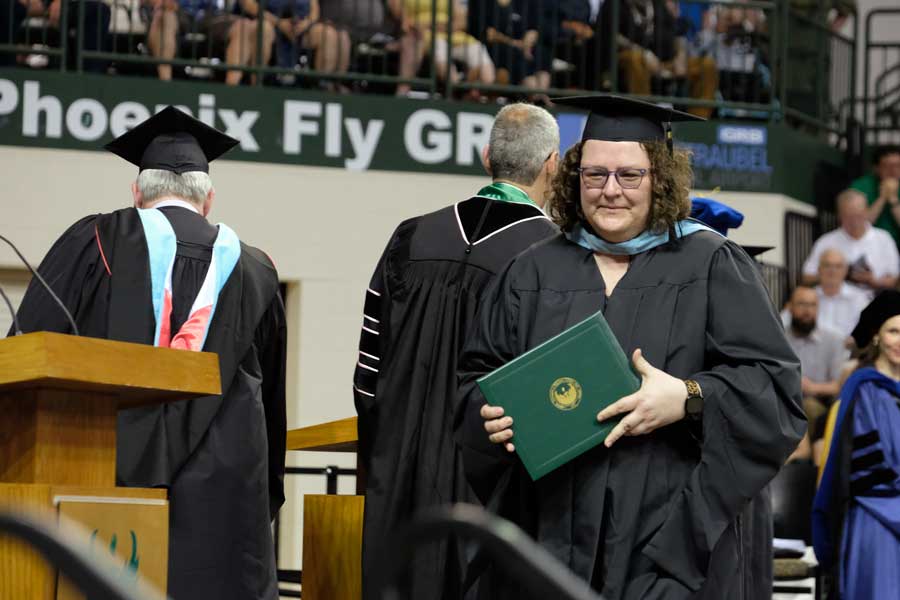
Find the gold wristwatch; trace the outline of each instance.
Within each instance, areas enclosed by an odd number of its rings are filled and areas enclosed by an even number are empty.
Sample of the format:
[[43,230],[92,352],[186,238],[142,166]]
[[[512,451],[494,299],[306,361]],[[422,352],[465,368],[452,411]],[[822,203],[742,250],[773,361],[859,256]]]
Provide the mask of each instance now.
[[695,380],[684,380],[688,395],[685,401],[685,418],[692,421],[699,421],[702,417],[703,407],[704,401],[701,388]]

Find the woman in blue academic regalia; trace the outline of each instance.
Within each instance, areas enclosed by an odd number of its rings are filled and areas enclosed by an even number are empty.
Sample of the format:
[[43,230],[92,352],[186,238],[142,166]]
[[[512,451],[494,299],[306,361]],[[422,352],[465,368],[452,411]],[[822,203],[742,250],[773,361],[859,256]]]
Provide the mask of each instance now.
[[862,312],[853,336],[861,352],[858,367],[842,388],[839,401],[832,408],[826,433],[827,456],[813,511],[813,536],[817,558],[834,578],[830,597],[848,600],[871,600],[895,597],[900,589],[900,422],[900,292],[891,290],[882,293]]

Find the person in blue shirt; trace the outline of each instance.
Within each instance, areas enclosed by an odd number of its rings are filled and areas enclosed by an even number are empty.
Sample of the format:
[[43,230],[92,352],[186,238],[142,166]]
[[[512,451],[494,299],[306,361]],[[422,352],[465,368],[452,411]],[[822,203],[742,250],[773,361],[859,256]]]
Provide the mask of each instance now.
[[[277,65],[291,69],[296,65],[300,48],[314,52],[313,69],[323,73],[344,73],[349,69],[351,45],[349,32],[321,19],[319,0],[270,0],[265,3],[261,64],[269,64],[274,42],[277,53]],[[240,23],[238,33],[241,42],[236,58],[235,64],[254,64],[257,43],[257,19],[259,15],[259,3],[255,0],[239,0],[236,8],[244,18]],[[241,79],[233,77],[225,83],[237,84]]]

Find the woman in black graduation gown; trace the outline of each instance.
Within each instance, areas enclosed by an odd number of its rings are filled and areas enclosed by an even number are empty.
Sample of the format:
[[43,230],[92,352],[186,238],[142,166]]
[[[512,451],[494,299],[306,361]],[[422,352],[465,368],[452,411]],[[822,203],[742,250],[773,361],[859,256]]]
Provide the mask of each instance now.
[[[668,121],[690,119],[686,114],[608,95],[566,101],[591,110],[581,142],[568,151],[557,177],[551,212],[564,233],[537,244],[513,260],[488,294],[461,360],[461,404],[456,413],[457,440],[462,448],[467,476],[481,500],[528,531],[538,542],[610,600],[649,598],[755,599],[771,597],[771,519],[766,486],[799,441],[806,424],[800,401],[800,366],[789,346],[753,261],[737,245],[695,221],[688,221],[690,170],[688,154],[672,150]],[[532,483],[514,454],[514,424],[499,408],[486,405],[475,380],[587,317],[600,309],[643,380],[640,390],[597,415],[602,420],[619,413],[625,415],[603,444]],[[478,587],[483,598],[528,597],[512,580],[487,572]]]

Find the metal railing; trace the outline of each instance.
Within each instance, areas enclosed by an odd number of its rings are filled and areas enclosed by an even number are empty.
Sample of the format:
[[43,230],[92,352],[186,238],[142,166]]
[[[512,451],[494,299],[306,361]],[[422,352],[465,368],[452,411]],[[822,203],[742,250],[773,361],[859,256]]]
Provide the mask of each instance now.
[[789,284],[787,270],[786,268],[761,262],[759,265],[760,272],[770,299],[776,310],[781,310],[787,300],[789,292]]
[[224,79],[226,83],[316,84],[339,92],[348,89],[405,94],[411,91],[447,97],[542,97],[602,90],[624,93],[673,104],[702,115],[745,116],[771,120],[788,119],[821,131],[843,134],[837,115],[840,104],[855,102],[855,38],[837,33],[821,11],[807,15],[792,11],[790,3],[771,0],[689,0],[677,3],[679,10],[644,13],[626,0],[605,0],[597,14],[573,12],[554,0],[525,0],[502,7],[496,0],[468,0],[467,8],[458,0],[310,0],[308,14],[296,14],[298,4],[288,0],[54,0],[58,9],[22,18],[22,2],[39,3],[44,0],[6,0],[9,13],[0,52],[37,66],[42,55],[48,67],[76,71],[104,71]]
[[782,66],[780,91],[784,113],[787,117],[818,129],[841,136],[845,133],[845,126],[840,120],[840,108],[842,104],[855,102],[856,56],[855,44],[858,20],[854,18],[854,34],[850,38],[832,30],[830,25],[825,21],[790,11],[789,2],[782,2],[780,7],[782,24],[787,23],[782,39],[787,40],[781,47],[782,55],[781,62]]
[[[864,92],[862,100],[862,123],[867,144],[873,146],[891,143],[895,144],[900,143],[900,32],[900,8],[882,8],[870,11],[866,18],[864,37]],[[876,21],[879,27],[876,32]]]
[[[820,234],[834,227],[823,227],[817,218],[793,212],[787,212],[784,216],[785,260],[786,277],[789,287],[795,286],[801,281],[803,264],[808,256],[815,241]],[[781,300],[786,300],[787,294]]]
[[439,507],[425,511],[401,528],[385,547],[391,550],[380,553],[380,564],[375,570],[379,578],[373,588],[381,591],[380,597],[386,600],[397,600],[402,597],[399,583],[405,570],[412,564],[417,548],[425,544],[435,542],[451,536],[471,540],[479,544],[480,549],[493,564],[514,580],[519,588],[529,591],[523,598],[566,600],[603,600],[600,596],[546,550],[536,543],[514,524],[473,505],[458,504],[447,507]]
[[[558,30],[551,33],[554,59],[550,67],[550,84],[538,90],[560,95],[600,90],[627,93],[657,101],[677,104],[700,114],[719,108],[737,111],[760,111],[772,116],[778,112],[777,97],[770,88],[768,64],[778,41],[776,3],[768,1],[741,1],[691,0],[679,3],[688,13],[641,14],[623,0],[611,0],[603,3],[599,14],[581,21],[570,21],[571,15],[561,15]],[[535,93],[535,87],[515,85],[484,85],[477,83],[462,83],[457,87],[526,95]],[[488,44],[492,57],[498,57],[497,44]]]

